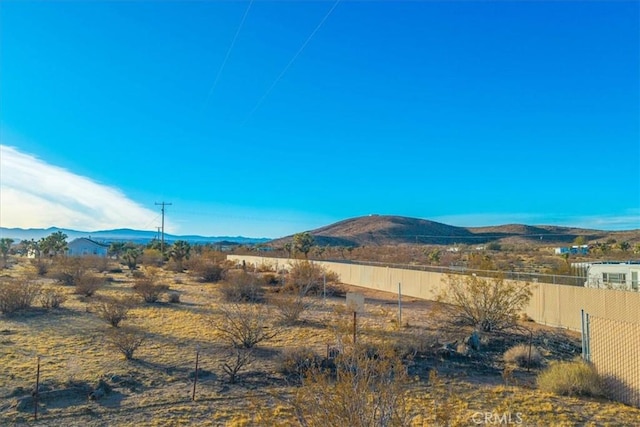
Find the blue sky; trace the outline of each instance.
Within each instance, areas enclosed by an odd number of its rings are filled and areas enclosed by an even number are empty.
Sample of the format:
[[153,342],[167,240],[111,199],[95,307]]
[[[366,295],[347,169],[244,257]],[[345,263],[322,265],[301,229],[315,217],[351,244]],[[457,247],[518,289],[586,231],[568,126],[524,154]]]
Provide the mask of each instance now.
[[234,235],[277,237],[326,225],[334,221],[374,213],[413,216],[466,227],[509,223],[552,224],[607,229],[640,229],[640,7],[637,1],[405,1],[85,1],[6,1],[0,2],[0,143],[3,147],[0,174],[0,225],[7,227],[71,226],[87,230],[125,227],[155,230],[161,221],[156,202],[169,201],[166,230],[181,234]]

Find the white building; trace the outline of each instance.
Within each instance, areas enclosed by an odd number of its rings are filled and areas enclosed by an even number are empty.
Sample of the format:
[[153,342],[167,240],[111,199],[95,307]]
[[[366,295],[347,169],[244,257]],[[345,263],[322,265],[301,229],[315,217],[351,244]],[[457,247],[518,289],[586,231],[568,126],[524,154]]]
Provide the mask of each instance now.
[[628,261],[626,262],[610,262],[590,263],[587,268],[587,280],[585,283],[585,287],[603,288],[638,291],[640,283],[640,261]]
[[78,238],[68,243],[67,248],[68,246],[67,254],[70,256],[95,256],[106,257],[108,252],[109,246],[108,244],[97,242],[88,238]]

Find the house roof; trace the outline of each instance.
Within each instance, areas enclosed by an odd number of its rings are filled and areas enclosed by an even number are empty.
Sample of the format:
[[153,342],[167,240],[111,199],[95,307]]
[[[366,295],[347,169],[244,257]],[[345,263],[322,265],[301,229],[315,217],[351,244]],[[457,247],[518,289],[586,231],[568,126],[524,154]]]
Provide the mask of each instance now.
[[92,240],[91,238],[81,237],[82,238],[77,238],[70,242],[69,244],[72,244],[81,241],[86,241],[101,247],[103,247],[107,248],[111,245]]

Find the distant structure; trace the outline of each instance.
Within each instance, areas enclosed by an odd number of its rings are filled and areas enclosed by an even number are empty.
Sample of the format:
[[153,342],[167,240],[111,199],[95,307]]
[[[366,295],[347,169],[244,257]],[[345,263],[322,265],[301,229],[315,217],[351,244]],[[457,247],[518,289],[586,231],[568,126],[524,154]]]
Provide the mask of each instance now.
[[587,280],[585,283],[585,287],[638,291],[640,283],[640,261],[629,261],[625,262],[598,262],[590,263],[587,267]]
[[558,247],[554,249],[555,254],[558,255],[568,254],[579,255],[586,255],[589,253],[589,249],[588,245],[573,245],[575,246],[567,247]]
[[109,245],[95,241],[89,238],[78,238],[68,243],[67,248],[68,246],[67,254],[70,256],[93,256],[106,257],[108,253]]

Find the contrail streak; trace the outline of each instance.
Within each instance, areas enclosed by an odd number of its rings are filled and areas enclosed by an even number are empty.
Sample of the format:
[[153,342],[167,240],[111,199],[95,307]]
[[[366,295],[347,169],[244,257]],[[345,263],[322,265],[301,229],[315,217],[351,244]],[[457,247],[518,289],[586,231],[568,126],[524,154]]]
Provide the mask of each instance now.
[[332,7],[322,19],[292,58],[273,82],[255,106],[251,111],[245,120],[243,124],[246,124],[252,116],[258,109],[291,66],[302,52],[313,37],[316,33],[321,27],[331,14],[341,0],[336,0]]

